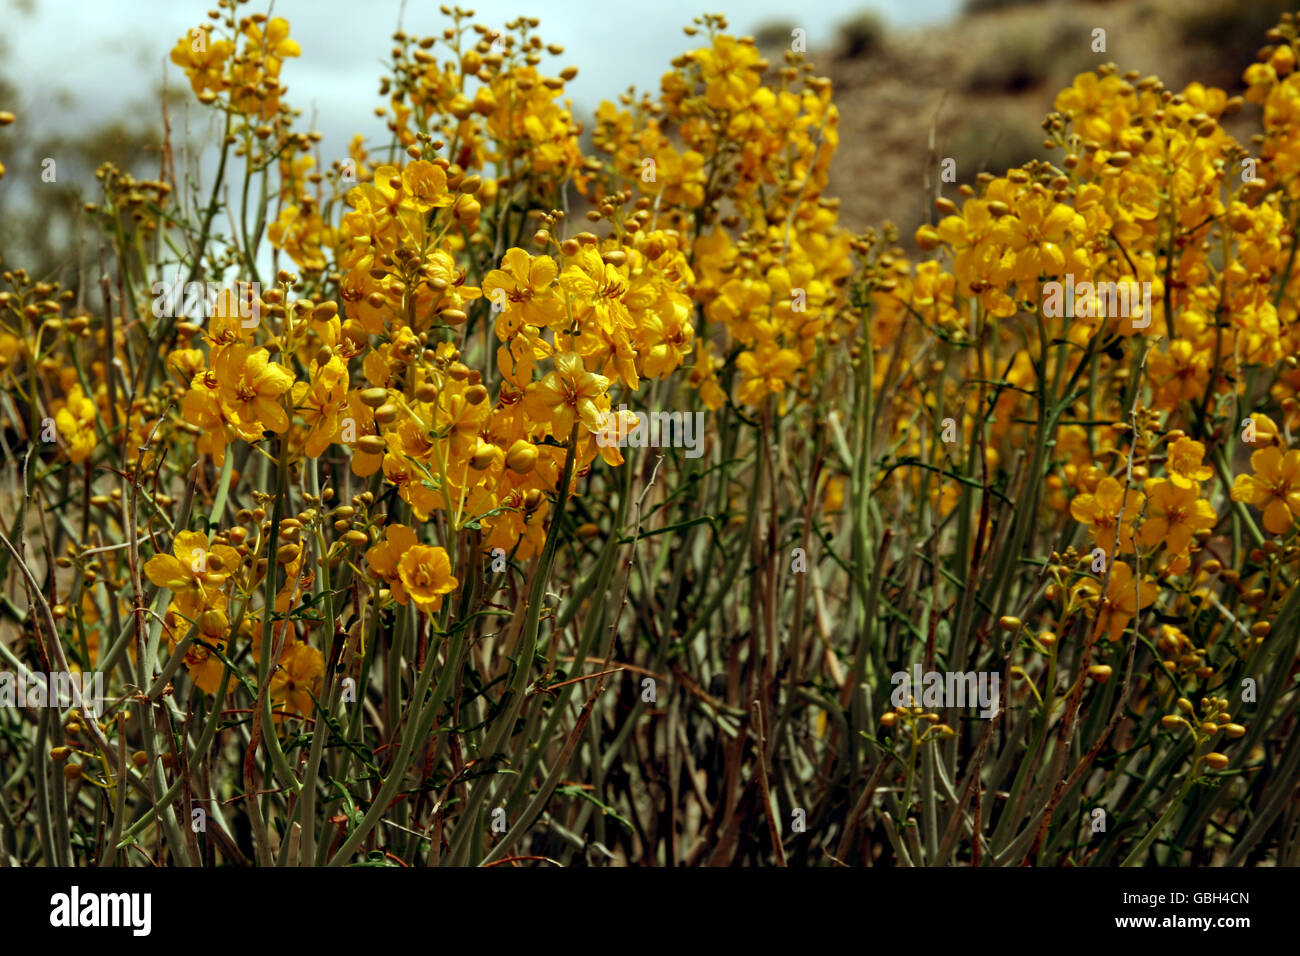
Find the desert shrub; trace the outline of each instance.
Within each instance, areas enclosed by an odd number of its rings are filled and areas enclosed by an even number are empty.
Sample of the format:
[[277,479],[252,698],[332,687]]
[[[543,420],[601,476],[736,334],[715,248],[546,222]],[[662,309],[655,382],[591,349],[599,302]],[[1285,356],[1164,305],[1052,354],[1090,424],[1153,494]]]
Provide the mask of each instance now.
[[[824,186],[840,135],[831,87],[794,56],[776,71],[719,16],[700,17],[658,90],[600,104],[586,152],[564,94],[572,69],[551,69],[534,19],[489,28],[457,10],[439,37],[398,36],[380,92],[391,138],[326,158],[289,104],[284,79],[302,55],[284,18],[247,17],[222,0],[218,19],[178,39],[170,57],[217,125],[215,176],[192,195],[184,169],[143,179],[105,162],[89,205],[101,245],[72,288],[6,261],[0,303],[4,497],[0,498],[0,766],[0,854],[6,864],[1086,865],[1300,863],[1293,802],[1300,774],[1293,671],[1300,644],[1300,384],[1297,256],[1296,30],[1288,17],[1244,79],[1264,123],[1253,155],[1220,125],[1243,102],[1195,83],[1179,93],[1109,65],[1077,75],[1045,122],[1049,158],[984,173],[938,201],[909,258],[891,232],[847,233]],[[1,111],[0,138],[24,122]]]
[[839,24],[838,29],[842,56],[851,59],[863,57],[875,52],[884,41],[886,30],[883,19],[874,11],[864,11]]

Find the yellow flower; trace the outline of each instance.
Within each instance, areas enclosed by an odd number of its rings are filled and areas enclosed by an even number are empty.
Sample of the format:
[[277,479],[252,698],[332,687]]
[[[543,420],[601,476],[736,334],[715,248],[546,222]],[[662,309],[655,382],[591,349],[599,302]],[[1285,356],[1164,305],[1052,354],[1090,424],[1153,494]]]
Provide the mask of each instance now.
[[597,403],[609,387],[609,380],[603,376],[586,371],[581,358],[573,352],[564,352],[554,355],[554,369],[540,380],[529,385],[524,401],[526,412],[536,422],[549,424],[553,435],[566,440],[577,418],[589,432],[599,431],[602,425],[601,409]]
[[301,641],[292,641],[281,653],[278,664],[270,676],[270,695],[277,722],[288,715],[306,715],[313,710],[313,695],[319,698],[322,677],[324,673],[324,658],[320,651]]
[[1186,550],[1196,530],[1212,528],[1217,520],[1217,514],[1209,501],[1199,498],[1199,487],[1194,483],[1182,488],[1169,479],[1151,478],[1144,485],[1147,498],[1145,517],[1140,534],[1142,544],[1149,546],[1163,542],[1170,552],[1178,554]]
[[411,528],[402,524],[389,524],[385,529],[384,540],[370,548],[366,553],[367,562],[373,571],[386,582],[394,598],[402,605],[408,604],[409,597],[398,571],[398,562],[403,555],[418,544],[417,536]]
[[771,342],[765,342],[752,351],[743,352],[737,357],[736,367],[746,378],[737,391],[737,397],[743,404],[758,405],[770,394],[779,394],[788,387],[795,373],[802,363],[801,357],[793,350],[782,348]]
[[196,95],[208,90],[219,92],[227,86],[223,73],[226,61],[234,51],[233,44],[227,40],[213,37],[208,27],[197,27],[179,39],[170,54],[171,61],[184,69]]
[[417,160],[407,165],[402,171],[401,176],[404,195],[419,212],[426,213],[431,209],[450,206],[455,198],[448,192],[446,173],[441,166],[422,160]]
[[1290,531],[1296,516],[1300,516],[1300,450],[1289,450],[1284,455],[1280,448],[1271,446],[1254,452],[1250,460],[1254,475],[1236,475],[1231,492],[1232,500],[1251,504],[1262,511],[1265,529],[1271,534],[1280,535]]
[[320,456],[338,436],[340,432],[341,412],[347,405],[348,376],[346,366],[340,358],[334,356],[325,366],[318,368],[313,382],[296,382],[292,391],[294,405],[309,426],[304,445],[304,454],[313,458]]
[[430,613],[440,609],[443,595],[453,592],[460,582],[451,575],[450,559],[446,551],[440,547],[418,544],[406,551],[398,562],[397,568],[400,580],[417,606]]
[[1101,602],[1096,625],[1097,632],[1106,635],[1111,642],[1118,640],[1131,619],[1137,614],[1138,610],[1151,604],[1160,593],[1156,582],[1144,579],[1136,583],[1131,567],[1123,561],[1116,561],[1112,566],[1105,596]]
[[1116,528],[1119,527],[1118,548],[1120,552],[1133,550],[1133,525],[1142,507],[1144,499],[1142,492],[1132,489],[1125,490],[1116,479],[1106,475],[1098,483],[1094,493],[1077,495],[1070,503],[1071,515],[1079,522],[1090,528],[1094,545],[1109,553],[1117,547]]
[[74,385],[68,395],[65,405],[56,413],[54,421],[58,436],[66,446],[69,460],[77,464],[85,462],[90,456],[97,441],[97,437],[94,426],[97,410],[94,402],[85,395],[80,385]]
[[1180,488],[1190,488],[1197,487],[1199,483],[1212,477],[1214,472],[1211,467],[1203,465],[1202,461],[1205,451],[1205,446],[1199,442],[1186,437],[1181,437],[1170,446],[1168,454],[1168,467],[1170,478],[1174,485]]
[[263,34],[257,23],[250,21],[244,31],[251,47],[257,48],[269,57],[269,71],[273,76],[279,73],[281,62],[284,58],[300,56],[301,50],[297,42],[289,38],[290,24],[285,18],[275,17],[268,24],[266,34]]
[[553,285],[558,272],[555,261],[549,256],[532,257],[522,249],[512,248],[505,253],[501,269],[493,269],[484,278],[482,284],[483,295],[492,303],[493,310],[498,313],[496,333],[503,342],[518,332],[523,325],[544,326],[558,326],[566,320],[565,306]]
[[264,428],[281,434],[289,427],[289,417],[278,398],[293,385],[293,376],[280,365],[271,363],[266,349],[237,344],[222,350],[213,365],[218,387],[218,396],[223,409],[251,441],[259,437]]
[[224,662],[207,647],[203,646],[199,641],[215,646],[222,654],[228,655],[229,620],[223,610],[211,609],[200,614],[197,620],[198,634],[186,653],[184,663],[191,678],[199,689],[208,694],[213,694],[218,690],[225,668]]
[[241,559],[234,549],[224,545],[209,546],[208,537],[200,532],[182,531],[173,539],[172,554],[156,554],[145,563],[144,570],[146,575],[156,586],[172,590],[176,605],[185,616],[194,619],[205,609],[213,607],[224,601],[219,592],[229,577],[239,568]]
[[220,401],[215,376],[211,371],[203,371],[196,375],[182,401],[182,415],[187,422],[198,427],[200,431],[196,444],[198,453],[210,455],[218,468],[224,464],[227,444],[229,440],[228,427],[231,423]]

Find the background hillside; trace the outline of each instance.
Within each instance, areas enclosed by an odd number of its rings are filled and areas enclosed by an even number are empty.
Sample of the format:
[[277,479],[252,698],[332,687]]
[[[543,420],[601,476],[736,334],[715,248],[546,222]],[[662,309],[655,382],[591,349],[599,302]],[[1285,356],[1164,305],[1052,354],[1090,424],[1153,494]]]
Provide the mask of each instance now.
[[[971,182],[981,169],[999,172],[1034,157],[1047,158],[1036,131],[1058,92],[1078,73],[1108,62],[1145,75],[1155,73],[1173,90],[1197,81],[1239,93],[1241,74],[1280,12],[1297,5],[1278,0],[1116,0],[1109,2],[972,2],[962,15],[945,24],[892,32],[869,13],[843,25],[838,48],[810,51],[818,70],[831,77],[841,114],[840,152],[832,171],[830,194],[842,197],[842,222],[857,230],[892,219],[906,240],[930,212],[925,181],[935,182],[938,158],[956,158],[958,183]],[[1249,104],[1227,125],[1243,141],[1258,129],[1258,108]],[[774,23],[757,34],[766,49],[777,54],[790,35],[786,24]],[[1106,53],[1092,53],[1092,30],[1106,30]]]

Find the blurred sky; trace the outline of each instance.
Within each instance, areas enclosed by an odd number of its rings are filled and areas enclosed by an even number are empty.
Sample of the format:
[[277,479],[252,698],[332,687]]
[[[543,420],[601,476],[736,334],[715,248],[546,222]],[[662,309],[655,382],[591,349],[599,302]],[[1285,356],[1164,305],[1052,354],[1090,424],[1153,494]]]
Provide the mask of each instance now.
[[[95,117],[110,118],[126,108],[156,123],[160,108],[153,93],[159,86],[169,50],[190,28],[206,22],[207,3],[183,0],[0,0],[0,42],[5,47],[0,69],[7,80],[18,87],[28,128],[73,128]],[[477,21],[498,27],[522,13],[540,18],[542,39],[565,46],[564,56],[544,59],[544,69],[556,72],[566,64],[579,67],[579,77],[568,86],[578,119],[590,128],[590,116],[601,99],[611,99],[631,85],[655,91],[672,58],[695,43],[680,30],[705,9],[726,12],[734,34],[752,33],[763,24],[786,20],[807,29],[809,49],[827,48],[835,40],[837,24],[868,8],[879,12],[891,28],[913,27],[956,14],[961,0],[743,0],[727,5],[718,0],[494,0],[479,3],[461,2],[475,10]],[[385,131],[374,116],[379,78],[387,60],[402,0],[275,0],[273,15],[287,17],[303,57],[287,61],[281,75],[291,104],[303,110],[303,126],[321,131],[323,157],[343,155],[353,132],[377,138]],[[402,26],[408,34],[437,35],[447,22],[438,11],[439,0],[407,0]],[[186,85],[179,69],[167,63],[169,85]],[[256,1],[239,9],[249,14],[267,8]]]

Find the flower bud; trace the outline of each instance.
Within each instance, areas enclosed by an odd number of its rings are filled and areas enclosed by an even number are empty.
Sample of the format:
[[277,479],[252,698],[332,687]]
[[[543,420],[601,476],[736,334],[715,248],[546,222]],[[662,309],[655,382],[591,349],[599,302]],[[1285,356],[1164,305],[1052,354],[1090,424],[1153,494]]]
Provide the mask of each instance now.
[[489,468],[499,453],[497,446],[480,440],[470,457],[470,466],[479,471]]
[[535,467],[538,457],[537,447],[523,438],[513,443],[506,454],[505,463],[511,470],[521,474],[527,473]]

